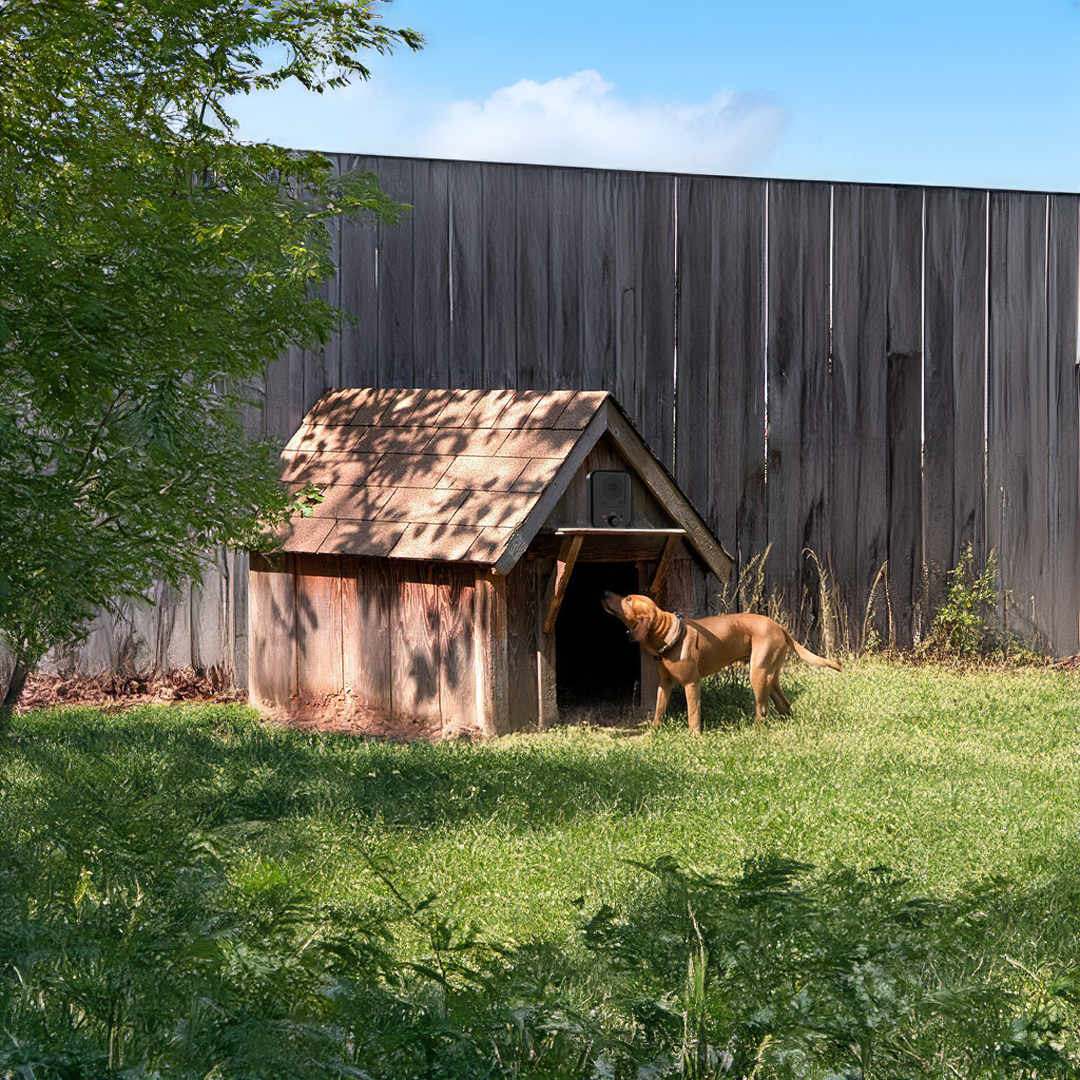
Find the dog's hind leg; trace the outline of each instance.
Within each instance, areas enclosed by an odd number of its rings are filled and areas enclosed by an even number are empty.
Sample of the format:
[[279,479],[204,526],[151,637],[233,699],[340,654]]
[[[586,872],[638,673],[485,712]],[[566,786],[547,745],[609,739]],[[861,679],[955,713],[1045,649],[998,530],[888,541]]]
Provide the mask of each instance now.
[[774,678],[770,693],[771,698],[779,713],[784,716],[790,716],[792,711],[791,704],[784,694],[780,685],[778,676]]
[[767,718],[770,699],[774,682],[768,670],[762,667],[751,664],[749,675],[755,699],[755,723],[764,723]]

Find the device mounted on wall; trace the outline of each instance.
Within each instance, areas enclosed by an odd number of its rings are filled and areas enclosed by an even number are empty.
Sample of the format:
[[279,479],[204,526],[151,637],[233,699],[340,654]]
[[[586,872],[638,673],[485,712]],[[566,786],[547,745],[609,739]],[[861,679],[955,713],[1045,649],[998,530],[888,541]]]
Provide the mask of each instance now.
[[590,519],[593,527],[604,528],[626,528],[630,526],[632,518],[632,494],[630,474],[625,471],[603,470],[594,470],[588,474],[588,481],[590,509]]

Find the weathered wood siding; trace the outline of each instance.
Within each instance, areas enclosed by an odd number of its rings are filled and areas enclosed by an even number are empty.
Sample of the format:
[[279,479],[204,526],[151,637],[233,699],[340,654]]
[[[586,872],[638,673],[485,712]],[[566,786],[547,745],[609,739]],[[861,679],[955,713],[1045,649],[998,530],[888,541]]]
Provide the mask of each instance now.
[[[373,170],[388,193],[414,208],[400,229],[349,222],[334,224],[339,273],[326,292],[356,318],[320,353],[294,353],[270,365],[265,409],[249,418],[252,432],[285,441],[326,386],[610,388],[741,567],[768,548],[768,586],[782,590],[812,638],[820,622],[818,573],[808,548],[830,569],[850,636],[861,629],[874,583],[878,582],[877,629],[906,643],[923,630],[946,573],[969,541],[980,559],[993,547],[1002,567],[1002,618],[1014,629],[1037,634],[1060,655],[1080,651],[1077,375],[1078,196],[672,175],[341,155],[340,168]],[[140,660],[160,664],[221,664],[246,681],[244,560],[230,555],[199,592],[164,596],[157,612],[134,612],[129,627],[104,622],[81,657],[84,666],[109,666],[133,639]],[[717,591],[702,580],[696,589],[709,605]],[[484,693],[502,693],[497,676]]]
[[250,669],[250,689],[253,702],[272,708],[301,708],[339,698],[342,709],[355,706],[441,726],[474,724],[478,705],[475,568],[338,556],[285,554],[269,560],[252,556],[250,597],[256,622]]

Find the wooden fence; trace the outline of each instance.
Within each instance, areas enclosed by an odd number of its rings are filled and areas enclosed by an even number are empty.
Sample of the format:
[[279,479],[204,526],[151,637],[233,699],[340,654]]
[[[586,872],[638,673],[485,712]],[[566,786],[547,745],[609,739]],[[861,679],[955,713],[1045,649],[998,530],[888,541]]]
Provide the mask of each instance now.
[[[1078,427],[1078,196],[693,176],[340,155],[339,167],[375,171],[384,190],[414,208],[399,229],[345,221],[334,226],[338,276],[326,287],[331,298],[357,317],[323,352],[290,354],[268,369],[265,408],[250,419],[252,431],[284,442],[325,386],[610,388],[742,567],[766,551],[764,589],[783,597],[806,635],[861,636],[864,626],[907,645],[924,632],[944,574],[970,542],[980,563],[992,549],[1000,558],[1004,624],[1064,655],[1080,651],[1080,431]],[[90,667],[113,663],[125,634],[142,664],[224,666],[246,683],[246,577],[243,557],[228,556],[197,593],[163,595],[155,612],[133,612],[130,627],[103,621],[79,662]],[[716,585],[701,581],[700,607],[716,607]]]

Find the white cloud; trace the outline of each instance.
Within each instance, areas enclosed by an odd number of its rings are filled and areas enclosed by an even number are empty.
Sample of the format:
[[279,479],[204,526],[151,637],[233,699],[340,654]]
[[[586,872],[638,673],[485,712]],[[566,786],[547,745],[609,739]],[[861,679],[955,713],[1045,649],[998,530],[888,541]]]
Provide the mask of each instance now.
[[786,111],[772,100],[725,91],[704,102],[687,104],[661,101],[630,102],[619,97],[597,71],[589,70],[541,83],[527,79],[498,90],[482,102],[456,101],[422,135],[424,156],[602,167],[721,173],[741,171],[763,158],[774,146],[786,122]]
[[542,83],[527,79],[499,89],[483,100],[440,102],[387,80],[352,86],[317,97],[292,88],[233,101],[243,139],[269,139],[283,145],[331,151],[441,158],[723,174],[745,172],[762,162],[777,143],[787,120],[787,110],[770,98],[725,91],[699,104],[657,100],[629,101],[592,69]]

